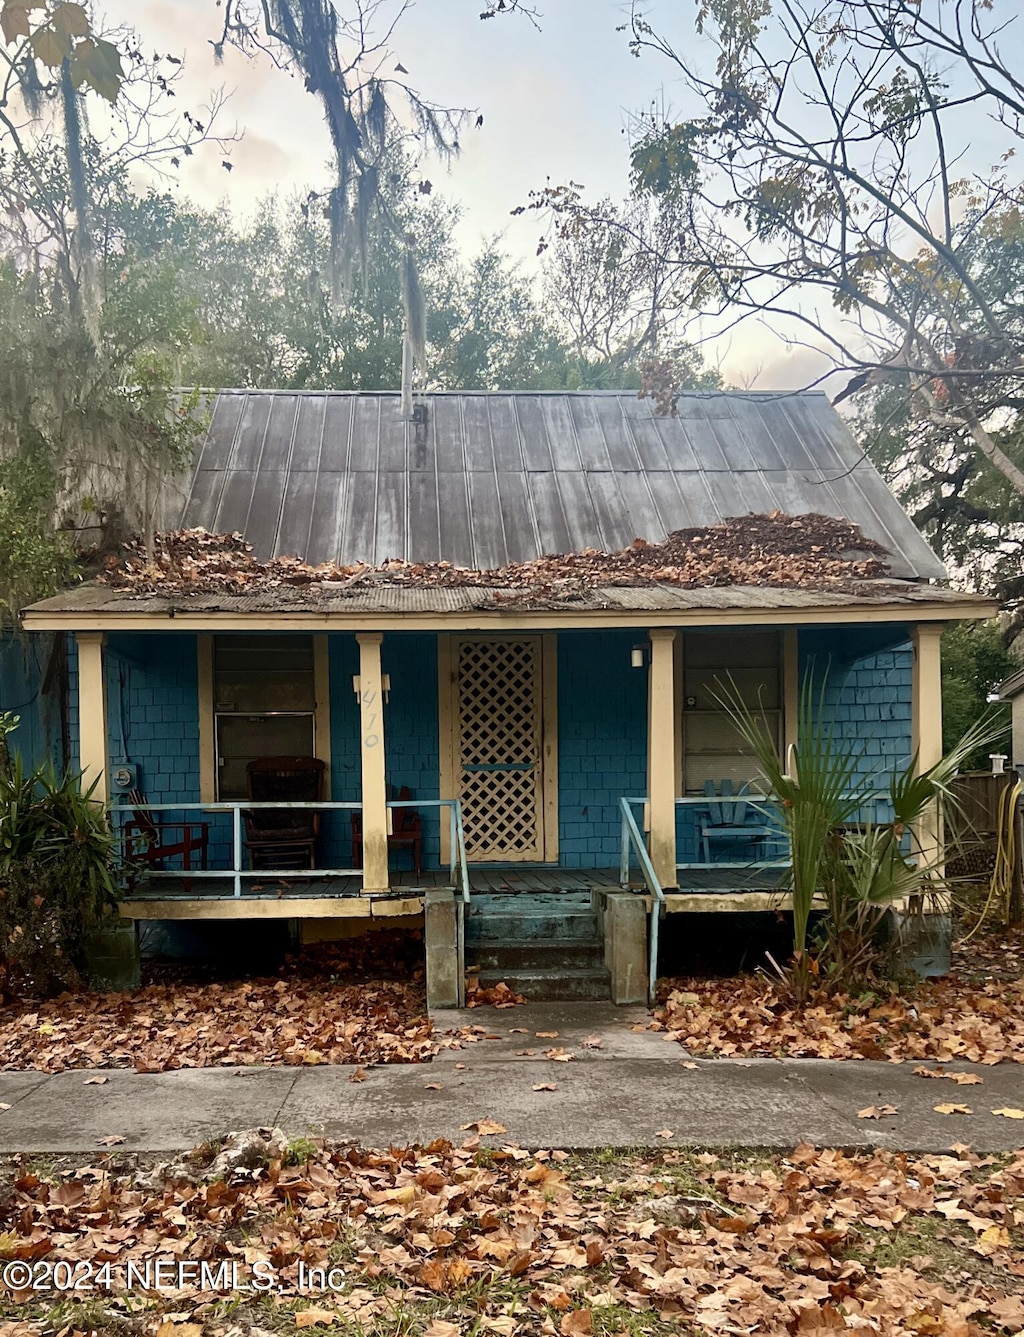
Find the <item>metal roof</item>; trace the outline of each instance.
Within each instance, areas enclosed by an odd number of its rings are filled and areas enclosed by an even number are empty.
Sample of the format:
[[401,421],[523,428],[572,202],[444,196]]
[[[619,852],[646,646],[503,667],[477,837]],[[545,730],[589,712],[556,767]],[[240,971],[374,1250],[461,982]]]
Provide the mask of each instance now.
[[656,417],[652,404],[630,392],[523,393],[443,392],[421,396],[427,422],[420,428],[402,417],[399,394],[228,390],[217,394],[186,499],[171,524],[244,534],[261,558],[294,554],[313,562],[445,561],[482,570],[589,547],[615,552],[638,538],[659,542],[674,530],[707,525],[752,512],[821,513],[852,522],[887,549],[893,574],[913,579],[943,579],[946,572],[822,393],[682,393],[676,418]]

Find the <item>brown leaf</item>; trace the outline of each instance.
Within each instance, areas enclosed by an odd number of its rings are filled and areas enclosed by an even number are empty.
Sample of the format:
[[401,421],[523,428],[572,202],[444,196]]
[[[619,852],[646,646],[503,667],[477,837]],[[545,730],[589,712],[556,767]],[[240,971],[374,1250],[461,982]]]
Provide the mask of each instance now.
[[888,1104],[880,1106],[869,1106],[862,1109],[857,1112],[857,1117],[863,1119],[878,1119],[896,1116],[898,1107]]
[[200,1323],[184,1322],[176,1322],[172,1320],[168,1320],[161,1323],[156,1330],[155,1337],[203,1337],[204,1324]]
[[555,1083],[537,1083],[532,1086],[532,1090],[535,1092],[554,1092],[557,1088]]
[[475,1132],[481,1135],[496,1135],[506,1133],[507,1129],[503,1124],[488,1118],[483,1118],[467,1124],[460,1126],[461,1130]]
[[103,1085],[108,1083],[109,1079],[107,1076],[101,1076],[95,1075],[85,1079],[84,1078],[83,1085]]
[[1024,1119],[1024,1109],[1013,1107],[1004,1107],[991,1110],[994,1115],[1016,1120],[1020,1119]]
[[969,1115],[973,1113],[972,1109],[966,1105],[954,1103],[943,1103],[932,1106],[935,1112],[946,1115],[957,1114]]
[[124,1136],[111,1134],[97,1139],[97,1145],[109,1147],[124,1144],[126,1140]]
[[572,1310],[564,1314],[559,1324],[559,1331],[563,1337],[587,1337],[592,1331],[592,1309]]
[[295,1313],[295,1326],[300,1329],[319,1325],[329,1326],[337,1322],[338,1316],[336,1312],[314,1307],[310,1307]]
[[367,1080],[367,1074],[364,1068],[358,1066],[349,1076],[349,1082],[360,1083]]

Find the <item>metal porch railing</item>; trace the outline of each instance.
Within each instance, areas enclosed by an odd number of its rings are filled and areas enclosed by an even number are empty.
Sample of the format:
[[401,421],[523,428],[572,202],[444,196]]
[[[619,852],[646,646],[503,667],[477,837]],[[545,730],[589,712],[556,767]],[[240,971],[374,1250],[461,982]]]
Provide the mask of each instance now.
[[[245,881],[279,879],[362,877],[363,867],[330,867],[275,869],[245,867],[245,848],[242,813],[250,811],[294,809],[308,811],[361,811],[362,802],[301,802],[224,800],[211,803],[155,803],[111,804],[111,821],[124,834],[125,826],[135,813],[180,813],[187,822],[189,814],[230,815],[231,867],[225,868],[145,869],[146,880],[194,880],[230,882],[232,897],[241,898],[246,894],[242,887]],[[457,799],[388,800],[388,809],[447,809],[449,825],[449,882],[460,894],[462,905],[469,905],[470,889],[461,804]]]

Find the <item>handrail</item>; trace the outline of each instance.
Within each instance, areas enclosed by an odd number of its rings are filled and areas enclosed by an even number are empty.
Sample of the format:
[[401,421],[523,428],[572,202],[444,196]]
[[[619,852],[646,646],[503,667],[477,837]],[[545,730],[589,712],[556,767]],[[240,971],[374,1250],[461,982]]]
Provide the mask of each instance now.
[[623,887],[628,887],[631,861],[631,850],[635,851],[646,885],[653,898],[649,940],[648,981],[648,1001],[653,1005],[657,971],[660,918],[664,911],[665,898],[663,889],[652,864],[646,845],[638,828],[631,804],[642,800],[633,800],[623,797],[620,801],[622,824],[622,839],[620,869],[620,882]]
[[[232,879],[234,897],[242,897],[242,879],[294,878],[298,875],[322,877],[363,876],[364,868],[264,869],[243,869],[242,813],[254,810],[358,811],[364,807],[362,801],[259,801],[241,799],[201,802],[110,803],[109,812],[129,817],[133,812],[158,812],[231,814],[232,868],[226,869],[147,870],[147,878]],[[449,807],[451,839],[450,875],[460,891],[463,903],[470,904],[470,889],[461,804],[459,799],[399,799],[386,801],[389,809]]]

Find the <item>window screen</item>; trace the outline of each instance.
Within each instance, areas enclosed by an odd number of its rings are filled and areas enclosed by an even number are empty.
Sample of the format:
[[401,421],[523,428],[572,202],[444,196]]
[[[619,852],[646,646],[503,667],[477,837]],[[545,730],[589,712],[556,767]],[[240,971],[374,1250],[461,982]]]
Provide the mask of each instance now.
[[762,711],[779,747],[782,739],[782,643],[780,633],[771,632],[690,633],[684,638],[683,713],[684,786],[686,793],[703,793],[706,780],[718,783],[727,777],[736,784],[757,780],[757,762],[717,698],[722,685],[731,682],[747,706]]
[[214,702],[217,754],[217,794],[220,799],[247,798],[246,766],[249,761],[266,756],[313,756],[314,747],[315,688],[313,642],[311,635],[255,635],[217,636],[214,640]]

